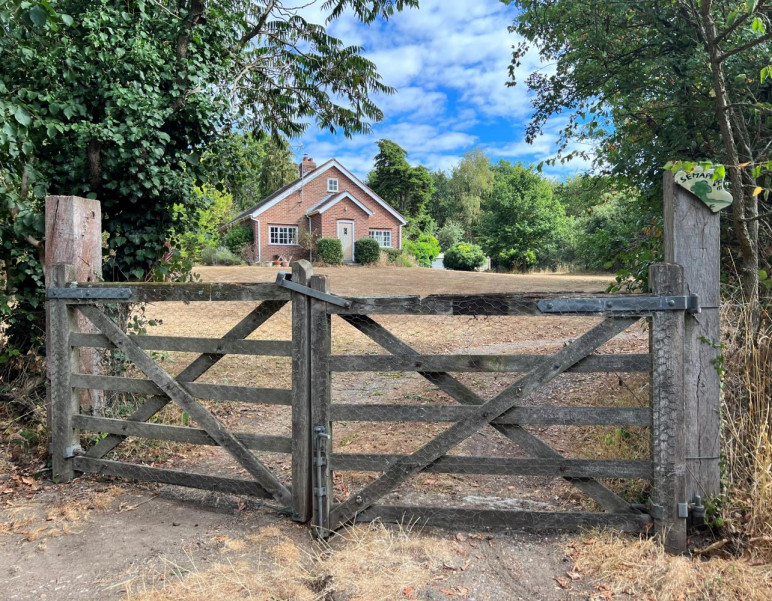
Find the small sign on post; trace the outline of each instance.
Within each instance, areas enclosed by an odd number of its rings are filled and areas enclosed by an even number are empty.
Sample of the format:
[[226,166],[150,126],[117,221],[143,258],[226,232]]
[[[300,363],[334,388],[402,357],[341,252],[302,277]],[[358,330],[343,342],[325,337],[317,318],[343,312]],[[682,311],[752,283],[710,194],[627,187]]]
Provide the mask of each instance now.
[[681,170],[676,173],[674,177],[676,183],[693,194],[703,202],[714,214],[732,204],[733,199],[731,193],[724,188],[724,178],[714,178],[714,169],[704,169],[697,165],[693,170],[689,172]]

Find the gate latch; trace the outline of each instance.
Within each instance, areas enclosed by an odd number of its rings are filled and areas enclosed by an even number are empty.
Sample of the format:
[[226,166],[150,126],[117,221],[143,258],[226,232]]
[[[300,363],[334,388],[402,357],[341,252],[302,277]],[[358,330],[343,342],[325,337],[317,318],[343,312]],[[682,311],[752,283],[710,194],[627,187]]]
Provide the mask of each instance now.
[[291,281],[292,274],[288,272],[278,272],[276,280],[276,285],[326,302],[341,307],[348,308],[352,305],[351,301],[335,295],[319,291],[307,286],[302,285]]
[[321,498],[327,496],[327,489],[325,485],[327,479],[326,475],[327,459],[327,446],[331,436],[327,434],[325,426],[317,426],[314,428],[313,453],[313,464],[316,471],[316,480],[317,486],[313,488],[314,496],[319,497],[320,509],[321,516]]

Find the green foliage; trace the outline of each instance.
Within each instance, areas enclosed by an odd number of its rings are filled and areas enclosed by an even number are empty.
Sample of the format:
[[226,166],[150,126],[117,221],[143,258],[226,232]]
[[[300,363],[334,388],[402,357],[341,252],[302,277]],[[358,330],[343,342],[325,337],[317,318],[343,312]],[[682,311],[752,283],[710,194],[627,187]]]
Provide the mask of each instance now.
[[381,250],[380,246],[376,240],[368,237],[357,240],[354,245],[354,253],[357,262],[364,265],[377,263],[380,259]]
[[319,238],[316,242],[316,254],[315,254],[317,261],[332,265],[338,265],[343,263],[343,250],[341,241],[337,238]]
[[230,250],[223,246],[218,247],[205,247],[201,253],[201,260],[204,265],[222,265],[229,266],[243,264],[242,260]]
[[480,267],[485,263],[485,256],[481,247],[473,244],[462,242],[445,251],[443,262],[446,269],[465,271],[474,271]]
[[249,226],[237,225],[229,229],[224,236],[224,244],[232,253],[239,254],[242,248],[253,243],[254,232]]
[[238,211],[247,210],[257,202],[298,177],[298,168],[293,160],[287,139],[232,132],[215,141],[202,157],[201,161],[206,173],[204,177],[207,181],[215,182],[233,197],[233,207]]
[[500,161],[493,169],[495,179],[490,198],[485,202],[480,227],[481,246],[491,259],[493,266],[507,270],[522,269],[541,263],[546,256],[554,256],[553,248],[561,243],[566,227],[565,213],[562,206],[554,197],[551,183],[540,175],[532,172],[519,164],[513,165],[506,161]]
[[416,265],[403,250],[390,248],[381,250],[385,254],[387,265],[402,267],[415,267]]
[[181,258],[196,261],[201,260],[201,253],[204,247],[216,247],[221,245],[222,241],[221,229],[228,221],[232,212],[233,202],[230,194],[222,192],[209,185],[193,188],[193,195],[196,199],[195,208],[191,215],[187,205],[181,204],[174,205],[175,221],[181,223],[187,223],[187,227],[182,231],[174,235],[172,239],[173,247],[178,250]]
[[464,233],[464,229],[461,224],[453,220],[449,220],[437,231],[437,238],[442,249],[446,250],[462,241]]
[[375,158],[375,169],[369,174],[368,181],[369,187],[406,217],[410,218],[422,215],[426,205],[433,193],[433,180],[427,169],[423,166],[413,167],[407,162],[407,151],[390,140],[383,139],[378,141],[379,152]]
[[437,258],[441,250],[437,238],[429,234],[422,233],[414,240],[407,239],[403,241],[403,251],[407,254],[415,258],[419,266],[426,267],[431,267],[432,261]]

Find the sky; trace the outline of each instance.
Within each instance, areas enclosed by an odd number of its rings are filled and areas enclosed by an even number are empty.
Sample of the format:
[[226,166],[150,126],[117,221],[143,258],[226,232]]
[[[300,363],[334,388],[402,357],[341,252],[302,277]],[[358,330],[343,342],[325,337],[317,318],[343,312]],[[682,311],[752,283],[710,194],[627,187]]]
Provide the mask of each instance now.
[[[507,30],[516,15],[515,8],[493,0],[420,0],[420,8],[397,13],[388,21],[366,26],[347,15],[329,25],[329,32],[347,44],[363,46],[366,57],[375,63],[384,83],[397,89],[395,95],[374,97],[385,118],[374,125],[371,133],[349,139],[312,127],[292,144],[298,160],[306,153],[318,163],[334,157],[360,177],[365,177],[372,168],[379,138],[389,139],[406,149],[409,163],[449,173],[465,153],[477,148],[487,154],[492,161],[504,159],[529,165],[554,156],[561,118],[548,121],[544,134],[532,144],[525,143],[525,129],[531,112],[530,95],[524,84],[513,87],[506,86],[512,49],[521,39]],[[578,160],[570,164],[544,168],[545,173],[554,178],[561,179],[587,169],[586,162]],[[536,53],[530,52],[518,70],[518,81],[523,82],[529,73],[537,70],[549,73],[550,66],[542,64]]]

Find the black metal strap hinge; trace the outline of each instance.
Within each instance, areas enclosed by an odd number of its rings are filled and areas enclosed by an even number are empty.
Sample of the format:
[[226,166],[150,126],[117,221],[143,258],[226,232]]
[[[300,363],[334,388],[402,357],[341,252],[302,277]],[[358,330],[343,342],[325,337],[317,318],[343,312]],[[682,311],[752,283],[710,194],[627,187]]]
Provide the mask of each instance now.
[[648,296],[642,295],[626,297],[578,298],[546,299],[538,301],[537,305],[540,311],[547,314],[631,312],[666,311],[686,311],[690,313],[700,313],[699,297],[695,294],[685,296]]
[[322,292],[309,287],[291,281],[291,273],[285,272],[278,272],[276,280],[276,285],[317,299],[338,306],[346,308],[350,307],[352,303],[348,300],[332,294]]

